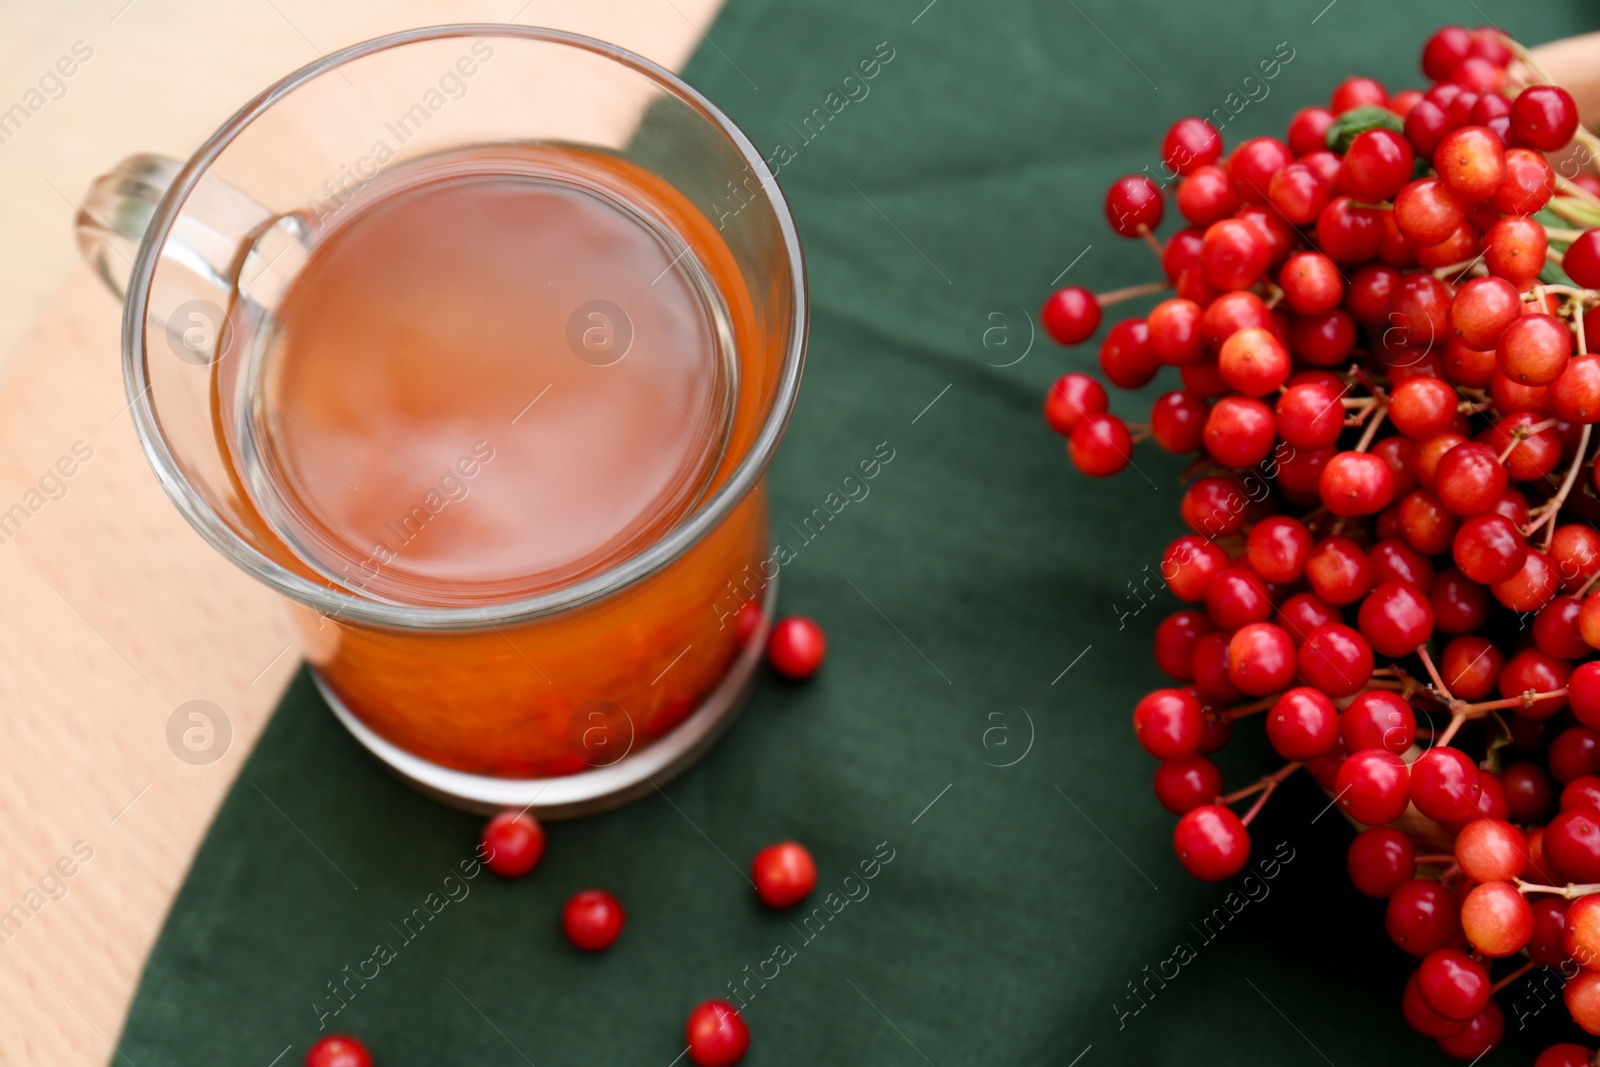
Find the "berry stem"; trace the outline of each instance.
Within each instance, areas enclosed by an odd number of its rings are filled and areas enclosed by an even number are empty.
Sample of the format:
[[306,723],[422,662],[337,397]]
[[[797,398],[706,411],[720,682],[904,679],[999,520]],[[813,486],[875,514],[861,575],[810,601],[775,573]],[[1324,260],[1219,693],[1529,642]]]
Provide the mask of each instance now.
[[1348,427],[1364,426],[1382,404],[1380,396],[1359,398],[1344,398],[1340,404],[1356,413],[1346,417],[1344,425]]
[[1524,302],[1541,302],[1546,294],[1555,294],[1567,296],[1584,303],[1600,303],[1600,294],[1592,290],[1557,284],[1542,284],[1534,287],[1521,295]]
[[1401,667],[1396,664],[1393,668],[1395,677],[1402,683],[1402,695],[1407,698],[1423,687],[1419,682]]
[[1518,878],[1512,880],[1519,892],[1525,894],[1544,893],[1558,895],[1570,900],[1600,892],[1600,883],[1577,884],[1569,883],[1564,886],[1555,886],[1530,883]]
[[1233,793],[1220,797],[1217,802],[1222,805],[1229,805],[1256,793],[1274,787],[1303,764],[1297,763],[1289,763],[1272,774],[1264,776],[1251,785]]
[[1253,702],[1225,710],[1220,714],[1221,720],[1229,722],[1270,709],[1283,694],[1275,694]]
[[[1444,682],[1424,644],[1416,649],[1416,654],[1423,665],[1440,697],[1455,711],[1455,706],[1459,703],[1454,697]],[[1447,731],[1446,738],[1455,731]]]
[[[1557,188],[1568,197],[1596,209],[1600,209],[1600,199],[1588,190],[1560,174],[1555,174]],[[1551,207],[1561,198],[1552,198]],[[1557,214],[1568,217],[1557,210]]]
[[[1575,196],[1558,196],[1553,197],[1546,206],[1549,210],[1563,220],[1578,226],[1586,226],[1600,219],[1600,205]],[[1565,181],[1558,177],[1558,182]]]
[[1262,809],[1279,784],[1304,764],[1291,762],[1272,774],[1262,778],[1252,785],[1219,800],[1220,804],[1227,805],[1259,792],[1260,796],[1240,820],[1242,825],[1248,826]]
[[1095,295],[1096,299],[1102,307],[1108,306],[1128,300],[1161,292],[1169,287],[1167,282],[1155,282],[1122,288]]
[[1453,854],[1438,854],[1434,855],[1419,855],[1415,857],[1416,864],[1455,864],[1455,858]]
[[1459,714],[1465,718],[1474,719],[1483,717],[1492,711],[1522,707],[1530,707],[1539,700],[1560,698],[1568,695],[1566,686],[1556,690],[1540,692],[1529,690],[1515,697],[1475,704],[1464,704],[1459,706]]
[[1442,279],[1457,276],[1471,270],[1480,263],[1483,257],[1481,253],[1472,259],[1458,262],[1434,269],[1432,273],[1434,277]]
[[1455,712],[1448,727],[1435,741],[1431,747],[1435,748],[1448,746],[1455,735],[1468,719],[1467,715]]
[[1490,994],[1493,995],[1530,972],[1536,965],[1533,961],[1529,960],[1512,972],[1495,982],[1490,989]]
[[1322,525],[1330,516],[1325,505],[1319,504],[1315,508],[1305,514],[1302,519],[1306,526],[1316,534],[1320,534]]
[[1595,575],[1591,576],[1580,589],[1576,592],[1575,596],[1581,600],[1587,596],[1598,582],[1600,584],[1600,571],[1597,571]]
[[1355,452],[1365,452],[1371,444],[1379,428],[1385,420],[1388,410],[1388,404],[1384,401],[1371,410],[1375,412],[1367,422],[1365,430],[1354,448]]
[[1593,161],[1600,152],[1600,139],[1581,123],[1574,131],[1574,140],[1585,148],[1589,159]]
[[1216,803],[1224,806],[1233,804],[1266,788],[1268,780],[1264,777],[1251,785],[1234,793],[1218,797]]
[[1159,241],[1147,225],[1139,225],[1138,234],[1152,250],[1160,262],[1164,256],[1164,251]]
[[1524,534],[1530,540],[1535,532],[1548,524],[1544,541],[1544,551],[1548,552],[1551,547],[1556,526],[1555,520],[1575,484],[1579,472],[1584,462],[1591,436],[1592,424],[1584,424],[1575,456],[1556,495],[1543,505],[1541,514]]
[[1241,818],[1240,822],[1242,826],[1248,827],[1255,817],[1261,811],[1265,804],[1277,787],[1278,782],[1273,782],[1265,787],[1256,801]]
[[1511,441],[1498,457],[1498,462],[1505,464],[1512,452],[1524,441],[1546,430],[1551,429],[1559,425],[1559,420],[1551,418],[1530,426],[1514,428],[1508,435]]

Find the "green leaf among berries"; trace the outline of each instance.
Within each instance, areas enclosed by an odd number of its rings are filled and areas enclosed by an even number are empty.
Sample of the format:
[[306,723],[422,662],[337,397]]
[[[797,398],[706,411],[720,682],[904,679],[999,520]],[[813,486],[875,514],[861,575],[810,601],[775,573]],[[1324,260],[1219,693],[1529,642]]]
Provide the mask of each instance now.
[[1327,131],[1326,142],[1328,148],[1341,155],[1345,153],[1356,136],[1371,129],[1387,129],[1397,134],[1404,134],[1404,124],[1400,117],[1385,107],[1373,105],[1354,107],[1338,116]]

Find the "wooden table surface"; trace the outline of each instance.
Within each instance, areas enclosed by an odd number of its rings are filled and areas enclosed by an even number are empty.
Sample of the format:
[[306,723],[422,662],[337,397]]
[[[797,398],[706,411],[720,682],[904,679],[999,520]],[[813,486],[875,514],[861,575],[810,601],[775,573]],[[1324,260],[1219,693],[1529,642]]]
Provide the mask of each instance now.
[[[397,29],[448,22],[489,21],[553,26],[608,39],[678,70],[701,40],[721,0],[560,0],[331,4],[300,0],[99,0],[47,4],[9,5],[0,19],[0,113],[20,101],[27,120],[0,129],[0,496],[0,514],[21,502],[29,516],[19,530],[0,524],[0,599],[13,619],[0,655],[0,1063],[68,1065],[108,1063],[146,955],[206,827],[298,663],[283,605],[206,546],[173,509],[145,463],[127,413],[119,366],[120,307],[79,262],[71,233],[74,208],[95,175],[136,150],[186,156],[242,102],[277,77],[335,48]],[[232,739],[214,763],[186,763],[168,746],[168,720],[191,699],[222,708]],[[48,76],[62,56],[76,57],[70,78]]]
[[[78,262],[70,231],[74,208],[94,175],[135,150],[185,155],[256,89],[330,49],[398,28],[452,21],[511,21],[555,26],[610,39],[677,70],[701,41],[721,0],[521,0],[401,3],[246,0],[223,4],[192,0],[65,0],[47,5],[10,5],[0,20],[0,112],[23,102],[27,121],[0,131],[0,413],[0,514],[22,502],[30,517],[17,531],[0,527],[0,600],[13,620],[0,656],[0,1062],[64,1066],[108,1062],[144,960],[202,835],[297,663],[284,610],[273,595],[221,561],[177,515],[145,464],[127,415],[118,362],[119,306]],[[221,707],[233,735],[223,755],[207,765],[180,761],[167,743],[168,724],[179,705],[198,698]],[[1555,77],[1576,88],[1589,118],[1600,113],[1600,40],[1592,38],[1545,51]],[[77,55],[70,78],[49,77],[61,57]]]

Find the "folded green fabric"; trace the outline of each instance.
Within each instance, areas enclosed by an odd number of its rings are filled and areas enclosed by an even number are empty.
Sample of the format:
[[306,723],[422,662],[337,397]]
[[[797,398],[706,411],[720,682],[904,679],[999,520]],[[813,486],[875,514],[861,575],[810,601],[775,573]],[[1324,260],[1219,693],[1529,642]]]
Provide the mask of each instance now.
[[[1038,413],[1047,384],[1066,369],[1093,367],[1093,347],[1064,352],[1033,332],[1030,314],[1058,278],[1104,289],[1158,277],[1148,250],[1107,231],[1099,204],[1113,177],[1157,165],[1161,133],[1181,114],[1214,114],[1229,142],[1272,132],[1351,72],[1411,85],[1422,40],[1439,23],[1495,21],[1523,40],[1541,41],[1600,26],[1586,0],[1380,3],[1376,0],[1184,4],[1168,0],[730,1],[687,74],[740,123],[773,164],[798,216],[813,286],[814,329],[800,408],[772,474],[774,534],[790,543],[781,607],[817,618],[829,632],[830,661],[802,687],[764,679],[744,719],[703,763],[663,791],[615,813],[551,827],[544,864],[522,883],[504,883],[470,864],[480,821],[426,801],[389,777],[337,725],[304,675],[292,686],[205,840],[149,963],[120,1043],[119,1062],[134,1064],[296,1064],[322,1027],[360,1035],[382,1064],[670,1065],[681,1052],[688,1009],[710,996],[742,1000],[753,1041],[746,1063],[1303,1065],[1443,1062],[1398,1014],[1408,962],[1384,937],[1381,903],[1356,898],[1342,870],[1349,832],[1309,782],[1291,779],[1256,825],[1253,866],[1231,885],[1200,885],[1182,873],[1128,718],[1133,702],[1157,681],[1150,636],[1173,601],[1152,577],[1163,546],[1177,531],[1178,462],[1141,448],[1135,469],[1105,483],[1077,477]],[[775,914],[758,905],[744,872],[758,847],[792,837],[810,846],[821,870],[814,911]],[[619,895],[629,924],[613,950],[591,958],[564,943],[558,913],[570,893],[596,885]],[[1565,1013],[1526,994],[1495,1063],[1529,1062]],[[1235,786],[1272,765],[1248,724],[1222,761]],[[864,459],[887,456],[864,495],[842,481]]]

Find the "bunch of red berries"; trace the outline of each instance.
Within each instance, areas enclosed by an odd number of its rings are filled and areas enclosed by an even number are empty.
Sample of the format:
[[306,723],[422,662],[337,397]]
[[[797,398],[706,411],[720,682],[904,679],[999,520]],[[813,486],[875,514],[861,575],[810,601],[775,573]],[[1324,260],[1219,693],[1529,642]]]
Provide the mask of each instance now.
[[[1421,960],[1401,999],[1406,1020],[1452,1055],[1471,1061],[1501,1040],[1505,1017],[1490,995],[1536,966],[1560,969],[1567,1009],[1583,1030],[1600,1035],[1600,659],[1600,536],[1590,429],[1600,416],[1600,180],[1581,173],[1600,148],[1600,138],[1581,128],[1575,103],[1522,47],[1493,30],[1447,27],[1428,39],[1421,64],[1433,87],[1390,95],[1378,81],[1354,76],[1292,118],[1285,139],[1253,137],[1226,154],[1220,134],[1202,118],[1183,118],[1167,132],[1161,151],[1186,227],[1158,241],[1167,191],[1145,174],[1118,179],[1104,201],[1111,227],[1156,249],[1167,281],[1099,296],[1075,286],[1054,292],[1043,309],[1044,328],[1063,345],[1094,335],[1105,304],[1172,288],[1146,315],[1112,325],[1098,350],[1103,377],[1123,389],[1141,389],[1171,365],[1183,385],[1158,397],[1144,427],[1110,414],[1106,390],[1093,376],[1071,372],[1054,384],[1044,410],[1081,472],[1103,477],[1129,466],[1137,438],[1195,458],[1179,505],[1189,532],[1167,548],[1161,574],[1186,605],[1159,624],[1154,657],[1175,685],[1149,693],[1133,712],[1137,739],[1157,760],[1156,797],[1179,817],[1173,844],[1185,868],[1204,880],[1230,879],[1248,862],[1250,823],[1286,776],[1304,766],[1359,830],[1348,857],[1357,890],[1387,900],[1386,927],[1396,945]],[[1230,794],[1209,756],[1228,742],[1237,720],[1259,713],[1284,767]],[[1547,1050],[1538,1067],[1589,1064],[1590,1051],[1567,1044]]]

